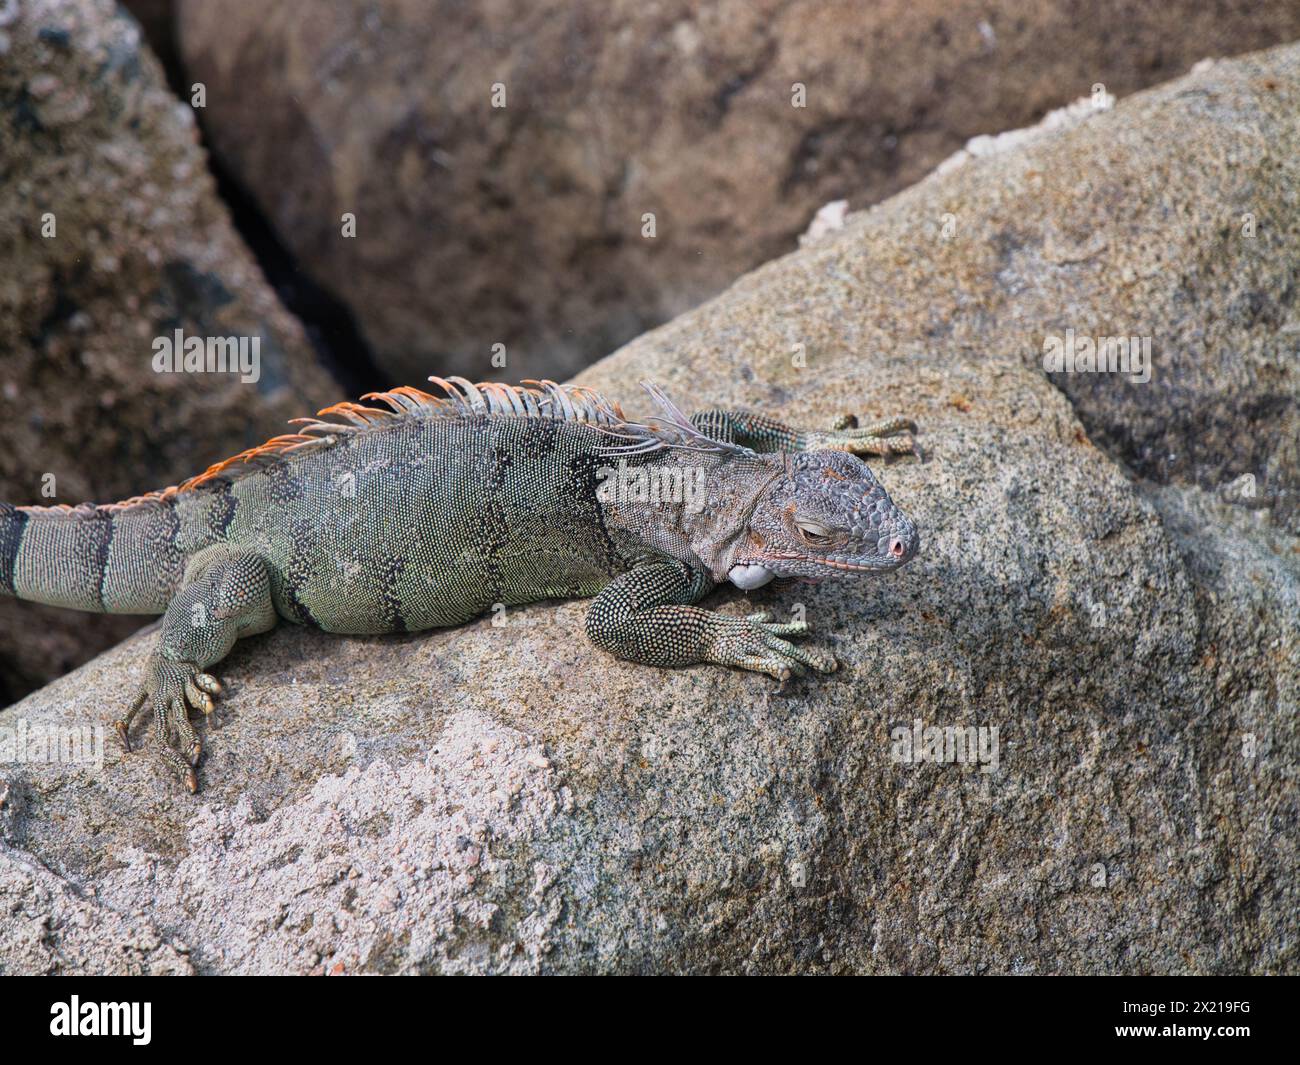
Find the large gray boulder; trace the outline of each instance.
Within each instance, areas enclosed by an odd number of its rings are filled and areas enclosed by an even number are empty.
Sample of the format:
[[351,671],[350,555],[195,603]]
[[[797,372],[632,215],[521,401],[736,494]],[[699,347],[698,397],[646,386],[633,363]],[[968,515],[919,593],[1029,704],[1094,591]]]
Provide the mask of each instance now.
[[[998,153],[970,158],[741,280],[720,298],[631,344],[581,378],[625,398],[644,375],[691,404],[748,404],[814,426],[848,410],[870,417],[905,411],[919,420],[928,460],[892,462],[881,477],[923,530],[923,554],[897,575],[871,583],[718,595],[721,610],[802,609],[842,671],[779,693],[764,677],[710,668],[659,671],[607,658],[580,637],[584,604],[537,605],[452,630],[391,639],[343,640],[288,627],[240,645],[218,671],[229,683],[195,797],[184,794],[148,758],[107,749],[102,771],[36,764],[4,765],[7,875],[43,945],[16,948],[0,934],[0,970],[127,968],[213,972],[534,972],[1281,973],[1299,969],[1296,764],[1300,751],[1300,542],[1286,517],[1295,453],[1268,418],[1294,418],[1297,391],[1291,313],[1300,240],[1293,213],[1300,145],[1300,46],[1221,63]],[[149,645],[138,636],[0,715],[0,727],[102,724],[132,693]],[[1068,327],[1080,335],[1147,333],[1161,340],[1149,382],[1043,373],[1044,338]],[[1197,438],[1207,459],[1193,468],[1151,461],[1116,428],[1172,403],[1237,419],[1237,436]],[[899,742],[919,728],[994,728],[983,764],[907,764]],[[114,929],[77,926],[59,884],[134,924],[135,951],[123,960]],[[1236,474],[1245,447],[1260,478],[1255,497],[1221,490],[1215,478]],[[1211,220],[1238,215],[1246,198],[1261,222],[1253,238],[1234,239]],[[1107,272],[1084,253],[1095,246],[1112,258]]]
[[[974,136],[1027,124],[1101,85],[1121,96],[1181,74],[1205,55],[1244,52],[1300,38],[1300,8],[1291,0],[1166,0],[1158,5],[1116,0],[917,0],[870,4],[854,0],[688,0],[667,5],[624,0],[577,4],[550,0],[314,0],[309,18],[296,6],[229,0],[177,0],[178,35],[188,77],[207,85],[205,128],[230,171],[246,187],[301,264],[351,308],[379,366],[400,383],[418,383],[431,372],[502,377],[493,346],[504,345],[510,377],[563,376],[716,293],[747,270],[791,250],[818,207],[842,198],[859,208],[907,187]],[[355,236],[344,236],[343,214],[355,215]],[[497,84],[506,106],[493,107]]]

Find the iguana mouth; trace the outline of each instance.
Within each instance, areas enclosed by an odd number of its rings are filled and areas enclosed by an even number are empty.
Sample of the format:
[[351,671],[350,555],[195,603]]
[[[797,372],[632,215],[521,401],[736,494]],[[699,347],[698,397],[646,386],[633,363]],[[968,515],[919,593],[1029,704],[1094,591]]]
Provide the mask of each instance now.
[[844,562],[828,559],[819,559],[815,564],[850,572],[872,572],[884,569],[893,568],[893,566],[885,566],[865,564],[859,564]]
[[[740,562],[733,565],[728,572],[728,578],[733,585],[747,591],[756,589],[774,581],[779,584],[794,583],[813,585],[822,583],[826,578],[796,574],[782,573],[761,563],[747,562]],[[810,558],[792,557],[789,560],[816,564],[816,560]],[[844,567],[866,569],[871,567]]]
[[781,573],[781,563],[793,563],[820,568],[825,568],[847,573],[871,573],[889,571],[898,567],[911,556],[896,556],[899,560],[891,558],[881,563],[856,563],[826,558],[803,555],[782,555],[771,557],[764,561],[751,561],[737,562],[733,568],[742,567],[754,569],[763,568],[771,569],[777,577],[788,577],[797,579],[806,583],[820,583],[825,577],[814,577],[799,573]]

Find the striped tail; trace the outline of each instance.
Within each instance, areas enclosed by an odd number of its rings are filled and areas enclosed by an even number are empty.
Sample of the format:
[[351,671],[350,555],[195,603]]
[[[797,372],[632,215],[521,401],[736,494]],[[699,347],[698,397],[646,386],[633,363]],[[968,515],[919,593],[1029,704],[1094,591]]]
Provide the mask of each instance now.
[[161,614],[180,579],[184,561],[176,546],[177,515],[171,502],[151,501],[107,506],[27,507],[0,502],[0,592],[30,601],[86,611],[132,614]]

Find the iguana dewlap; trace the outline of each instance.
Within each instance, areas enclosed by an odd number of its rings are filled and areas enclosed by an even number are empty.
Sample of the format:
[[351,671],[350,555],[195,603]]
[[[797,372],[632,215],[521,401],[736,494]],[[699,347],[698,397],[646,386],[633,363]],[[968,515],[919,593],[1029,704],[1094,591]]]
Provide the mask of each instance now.
[[104,506],[17,507],[0,503],[0,590],[32,601],[84,610],[165,615],[142,689],[118,727],[125,743],[132,718],[150,702],[163,757],[193,791],[201,748],[186,707],[209,713],[222,686],[208,672],[241,636],[268,631],[279,617],[336,633],[376,634],[461,624],[494,607],[560,597],[595,597],[585,622],[591,640],[617,656],[659,667],[717,662],[778,677],[835,668],[832,657],[788,642],[807,626],[717,613],[693,606],[719,581],[753,589],[776,577],[814,580],[894,570],[914,557],[919,543],[916,527],[893,503],[859,455],[912,452],[911,423],[896,418],[866,428],[807,433],[742,411],[707,410],[687,419],[652,385],[661,413],[647,425],[629,422],[618,408],[588,389],[545,382],[521,387],[432,378],[444,396],[404,388],[365,397],[384,407],[343,403],[297,423],[300,430],[222,462],[180,486]]

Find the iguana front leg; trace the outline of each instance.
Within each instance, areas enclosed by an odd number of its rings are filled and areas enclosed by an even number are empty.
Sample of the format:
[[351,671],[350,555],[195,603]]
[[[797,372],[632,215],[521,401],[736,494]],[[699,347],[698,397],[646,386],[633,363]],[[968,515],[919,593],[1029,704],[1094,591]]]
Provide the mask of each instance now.
[[128,750],[130,723],[147,702],[152,705],[161,759],[193,791],[198,790],[194,768],[201,754],[201,744],[188,718],[189,706],[208,714],[213,710],[212,696],[220,694],[221,684],[205,670],[225,657],[239,637],[269,630],[276,620],[267,568],[258,554],[218,544],[199,553],[187,568],[184,584],[170,602],[163,618],[158,645],[147,664],[144,684],[127,714],[115,726]]
[[899,416],[886,419],[858,428],[852,415],[841,418],[832,429],[825,431],[796,429],[769,417],[745,411],[714,408],[697,412],[690,418],[695,427],[714,439],[743,446],[760,453],[783,451],[842,450],[855,454],[882,456],[920,453],[912,436],[917,430],[912,420]]
[[714,663],[766,673],[783,682],[810,669],[826,673],[837,668],[834,658],[822,652],[800,648],[782,637],[801,635],[809,629],[805,622],[770,623],[768,614],[754,614],[744,617],[726,615],[693,606],[713,585],[708,576],[678,561],[646,562],[612,580],[596,597],[587,613],[586,631],[594,643],[621,658],[658,666],[681,666],[702,663]]

